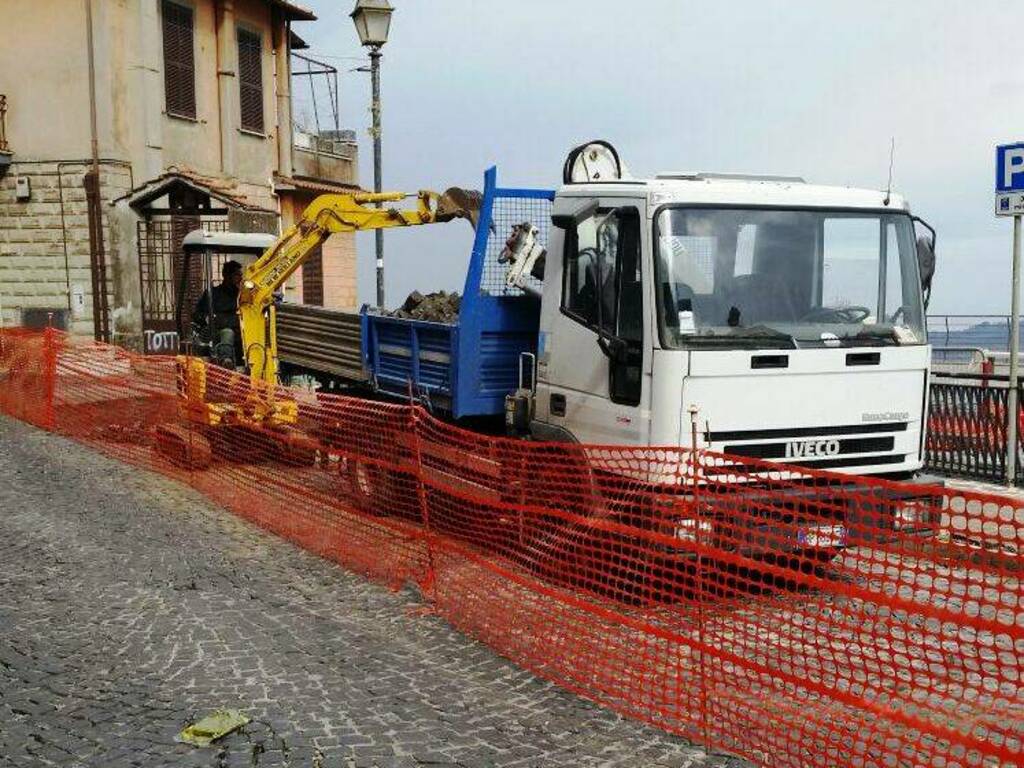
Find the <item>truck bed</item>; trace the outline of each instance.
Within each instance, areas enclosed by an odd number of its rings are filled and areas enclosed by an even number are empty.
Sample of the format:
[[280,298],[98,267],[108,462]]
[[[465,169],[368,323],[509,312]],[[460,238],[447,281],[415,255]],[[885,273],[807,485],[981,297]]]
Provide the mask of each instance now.
[[278,359],[294,370],[326,374],[337,378],[354,382],[364,382],[369,379],[363,364],[361,315],[357,312],[335,310],[301,304],[283,303],[276,308]]

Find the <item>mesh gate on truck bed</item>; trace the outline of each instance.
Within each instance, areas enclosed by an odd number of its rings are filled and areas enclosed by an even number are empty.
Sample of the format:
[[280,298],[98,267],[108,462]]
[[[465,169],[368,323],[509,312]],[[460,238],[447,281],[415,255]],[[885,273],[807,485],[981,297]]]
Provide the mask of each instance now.
[[518,288],[506,286],[506,265],[499,263],[498,259],[514,225],[530,221],[538,230],[538,240],[542,246],[547,247],[553,191],[540,189],[502,188],[497,186],[496,170],[493,166],[485,174],[484,198],[461,308],[457,343],[459,360],[454,409],[454,416],[502,413],[505,396],[517,387],[519,355],[524,352],[536,353],[539,312],[539,302]]
[[505,285],[506,266],[498,260],[514,225],[529,222],[537,227],[539,243],[546,247],[554,191],[497,187],[495,167],[486,172],[481,208],[457,322],[452,324],[391,317],[374,312],[363,313],[363,358],[377,390],[405,399],[411,391],[437,409],[457,418],[502,414],[505,396],[517,388],[519,357],[524,352],[536,352],[540,308],[538,300],[518,288]]

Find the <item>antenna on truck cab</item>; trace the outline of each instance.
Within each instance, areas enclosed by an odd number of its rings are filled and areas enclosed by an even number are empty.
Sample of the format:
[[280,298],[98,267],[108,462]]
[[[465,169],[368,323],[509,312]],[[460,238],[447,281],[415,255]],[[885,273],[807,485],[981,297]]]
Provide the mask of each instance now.
[[885,197],[883,203],[886,207],[890,204],[893,173],[895,150],[895,138],[893,135],[891,138],[889,170]]

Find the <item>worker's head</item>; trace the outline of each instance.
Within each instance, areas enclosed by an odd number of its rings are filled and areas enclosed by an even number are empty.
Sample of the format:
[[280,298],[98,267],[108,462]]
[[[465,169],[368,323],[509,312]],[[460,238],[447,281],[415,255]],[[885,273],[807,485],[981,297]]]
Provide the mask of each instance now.
[[242,265],[238,262],[234,260],[229,260],[223,264],[222,271],[222,277],[223,283],[231,285],[236,288],[240,287],[242,283],[243,271]]

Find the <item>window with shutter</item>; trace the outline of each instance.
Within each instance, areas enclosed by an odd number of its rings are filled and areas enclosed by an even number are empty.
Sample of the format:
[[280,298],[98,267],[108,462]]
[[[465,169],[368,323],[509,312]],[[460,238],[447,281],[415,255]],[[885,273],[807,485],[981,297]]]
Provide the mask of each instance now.
[[302,267],[302,300],[305,305],[324,306],[323,268],[322,245],[317,245]]
[[195,68],[193,37],[193,9],[168,0],[162,0],[162,13],[166,112],[171,115],[195,119],[196,114]]
[[238,75],[240,90],[241,127],[245,130],[263,133],[264,124],[262,77],[262,48],[260,34],[242,29],[238,29]]

